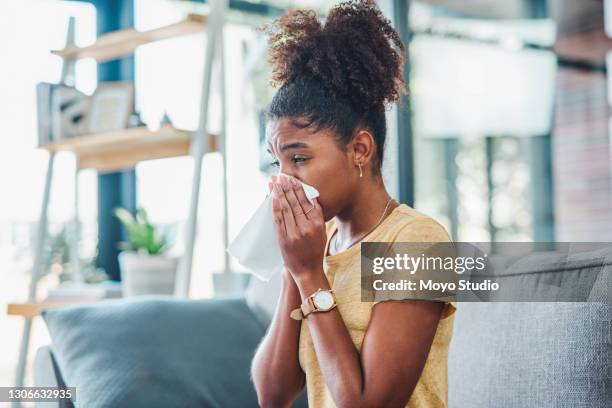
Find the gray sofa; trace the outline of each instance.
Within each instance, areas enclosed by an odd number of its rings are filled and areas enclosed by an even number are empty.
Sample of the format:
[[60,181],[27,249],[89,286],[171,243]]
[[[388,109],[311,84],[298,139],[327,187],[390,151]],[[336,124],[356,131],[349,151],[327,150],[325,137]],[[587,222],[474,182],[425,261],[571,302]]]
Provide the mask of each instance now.
[[[54,345],[39,349],[35,360],[35,381],[37,385],[62,385],[77,386],[77,405],[86,407],[193,406],[245,407],[258,405],[248,374],[250,360],[259,341],[264,334],[277,298],[279,283],[278,278],[265,285],[255,280],[251,283],[246,298],[197,301],[151,298],[45,312],[44,316]],[[581,256],[569,262],[559,262],[566,254],[549,253],[542,256],[496,258],[495,262],[516,274],[530,284],[540,285],[561,274],[579,277],[592,276],[594,284],[579,302],[503,303],[459,303],[449,357],[449,407],[611,407],[612,385],[612,320],[610,290],[612,286],[612,251],[604,250]],[[307,406],[303,395],[294,406]]]

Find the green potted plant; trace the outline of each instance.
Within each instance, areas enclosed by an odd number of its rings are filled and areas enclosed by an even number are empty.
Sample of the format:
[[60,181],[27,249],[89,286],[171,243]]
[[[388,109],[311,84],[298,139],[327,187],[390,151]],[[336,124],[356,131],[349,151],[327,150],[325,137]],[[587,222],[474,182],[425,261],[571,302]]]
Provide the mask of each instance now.
[[167,235],[161,233],[160,229],[151,224],[144,208],[138,208],[135,218],[128,210],[121,208],[116,208],[114,212],[116,216],[127,231],[129,242],[122,244],[123,250],[119,255],[119,264],[121,273],[123,294],[125,297],[141,295],[158,294],[169,295],[173,294],[178,261],[178,257],[167,255],[168,245]]

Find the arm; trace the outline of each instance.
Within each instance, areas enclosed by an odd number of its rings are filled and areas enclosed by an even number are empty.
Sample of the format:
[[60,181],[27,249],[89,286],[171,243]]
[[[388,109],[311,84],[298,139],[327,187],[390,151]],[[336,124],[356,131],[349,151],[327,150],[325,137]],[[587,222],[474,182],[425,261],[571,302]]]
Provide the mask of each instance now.
[[287,271],[283,271],[281,292],[278,304],[270,326],[260,345],[257,350],[252,363],[251,374],[258,397],[259,405],[263,407],[280,407],[289,406],[302,391],[305,381],[305,376],[299,364],[298,355],[299,338],[301,323],[290,318],[290,311],[300,306],[301,301],[298,289],[292,277]]
[[289,317],[290,312],[301,304],[298,290],[292,278],[287,272],[283,272],[283,280],[280,298],[272,322],[257,351],[253,360],[251,372],[258,398],[259,405],[263,407],[282,407],[289,406],[299,395],[304,388],[305,376],[299,364],[298,357],[298,348],[301,323]]
[[[307,320],[316,353],[323,376],[332,396],[338,407],[377,407],[381,406],[402,407],[407,403],[418,381],[427,358],[443,308],[443,303],[419,301],[411,302],[383,302],[375,305],[360,353],[356,350],[347,329],[337,308],[325,313],[314,313],[308,316]],[[320,271],[303,273],[297,284],[303,298],[313,293],[319,288],[329,289],[327,281]]]

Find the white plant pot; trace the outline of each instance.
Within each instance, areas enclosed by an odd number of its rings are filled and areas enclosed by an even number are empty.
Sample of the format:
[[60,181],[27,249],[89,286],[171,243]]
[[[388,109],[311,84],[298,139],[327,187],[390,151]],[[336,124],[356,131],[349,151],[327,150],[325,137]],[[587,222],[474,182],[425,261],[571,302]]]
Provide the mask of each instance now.
[[178,257],[170,257],[163,255],[148,255],[140,254],[136,252],[124,251],[119,254],[119,262],[121,273],[123,297],[127,297],[143,295],[172,295],[174,291],[176,273],[179,259]]

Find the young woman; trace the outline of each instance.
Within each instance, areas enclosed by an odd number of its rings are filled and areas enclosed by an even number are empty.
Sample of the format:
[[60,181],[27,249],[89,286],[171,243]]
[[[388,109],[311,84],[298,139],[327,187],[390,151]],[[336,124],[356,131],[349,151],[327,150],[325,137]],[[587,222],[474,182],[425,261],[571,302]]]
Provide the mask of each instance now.
[[[402,90],[402,58],[404,47],[398,35],[372,0],[344,2],[332,9],[323,26],[313,11],[293,11],[276,20],[269,28],[269,54],[274,68],[273,79],[280,86],[269,109],[267,132],[269,150],[283,175],[270,181],[276,228],[286,268],[279,302],[272,323],[253,360],[252,376],[261,407],[289,407],[306,385],[310,407],[443,407],[447,405],[447,352],[452,333],[454,303],[423,301],[361,302],[360,242],[448,242],[450,238],[440,223],[391,198],[384,186],[381,173],[386,131],[385,106],[397,101]],[[311,206],[298,180],[315,187],[321,193]]]

